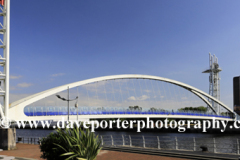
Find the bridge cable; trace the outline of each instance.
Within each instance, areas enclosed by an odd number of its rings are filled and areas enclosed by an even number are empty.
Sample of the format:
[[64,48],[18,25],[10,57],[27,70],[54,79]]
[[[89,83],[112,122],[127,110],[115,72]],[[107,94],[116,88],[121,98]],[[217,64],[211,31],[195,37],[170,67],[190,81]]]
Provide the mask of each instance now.
[[[130,95],[128,87],[127,80],[126,81],[126,85],[129,98],[130,98]],[[123,109],[124,111],[124,108]]]
[[176,107],[177,106],[178,108],[177,104],[179,103],[177,102],[181,103],[176,92],[175,86],[173,85],[172,84],[173,91],[175,96],[174,97],[176,98],[173,98],[177,101],[175,102],[176,106],[174,104],[174,107]]
[[[174,92],[176,99],[177,104],[179,103],[181,107],[181,100],[179,98],[178,94],[176,90],[178,90],[176,88],[177,86],[172,85],[173,87]],[[177,106],[177,107],[178,107],[179,106]]]
[[140,79],[139,82],[138,80],[141,92],[141,96],[143,96],[142,88],[140,84]]
[[110,80],[111,82],[112,89],[114,97],[114,101],[116,101],[115,96],[115,94],[112,83],[112,80]]
[[96,84],[95,87],[96,89],[97,101],[99,101],[98,97],[97,88],[97,83],[99,82],[94,83]]
[[178,87],[177,85],[179,97],[180,98],[180,102],[182,106],[183,108],[184,106],[184,102],[182,100],[182,95],[180,89],[179,85]]
[[[166,84],[169,92],[170,98],[171,96],[171,101],[175,99],[173,97],[170,90],[169,83],[168,83]],[[174,103],[173,102],[173,104],[174,104]]]
[[147,79],[143,79],[144,83],[145,83],[147,95],[149,96],[149,101],[150,101],[149,104],[151,102],[150,99],[150,96],[148,88],[146,82]]
[[107,97],[105,83],[104,85],[104,89],[106,100],[106,102],[108,102],[108,98]]
[[[132,79],[133,88],[134,86],[134,91],[136,99],[137,100],[138,99],[136,93],[134,83]],[[138,100],[140,101],[140,99]],[[139,103],[140,103],[141,102],[139,102]],[[139,106],[139,105],[138,104],[138,106]]]
[[121,88],[119,80],[118,83],[120,88],[120,92],[122,100],[122,103],[123,101],[122,93]]
[[[165,100],[167,103],[168,98],[167,100],[167,93],[165,89],[164,83],[166,84],[166,82],[163,82],[162,83],[164,94]],[[165,103],[165,105],[166,105],[166,104]],[[164,107],[165,109],[165,106]]]
[[[157,85],[158,91],[160,98],[161,99],[163,99],[161,95],[161,93],[158,83],[161,83],[157,81]],[[163,104],[163,101],[162,102]],[[161,104],[161,103],[160,102],[160,104]]]
[[87,88],[87,84],[85,88],[86,89],[88,100],[88,105],[90,105],[89,96],[88,89]]
[[157,102],[155,92],[152,82],[152,80],[150,80],[153,91],[154,95],[154,99],[157,106]]

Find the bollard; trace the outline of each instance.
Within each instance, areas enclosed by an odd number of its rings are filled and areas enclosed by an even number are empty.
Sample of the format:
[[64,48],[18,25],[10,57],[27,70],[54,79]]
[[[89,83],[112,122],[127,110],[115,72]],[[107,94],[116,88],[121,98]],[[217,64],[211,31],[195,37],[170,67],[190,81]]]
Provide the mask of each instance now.
[[125,142],[123,134],[122,136],[123,142],[123,146],[125,146]]
[[237,153],[239,156],[239,139],[237,139]]
[[103,137],[101,135],[101,141],[103,146]]
[[113,147],[114,143],[112,135],[111,136],[112,145]]
[[218,153],[216,151],[216,145],[215,138],[213,138],[213,143],[214,153]]
[[196,151],[196,141],[194,136],[193,139],[193,151]]
[[175,139],[176,150],[178,150],[178,140],[176,136]]
[[39,145],[41,145],[41,141],[40,140],[41,138],[39,136],[38,141]]
[[132,143],[131,136],[129,134],[129,139],[130,147],[132,147]]
[[144,136],[142,136],[143,140],[143,148],[145,148],[145,140]]
[[157,135],[158,145],[158,149],[160,149],[160,141],[158,136]]

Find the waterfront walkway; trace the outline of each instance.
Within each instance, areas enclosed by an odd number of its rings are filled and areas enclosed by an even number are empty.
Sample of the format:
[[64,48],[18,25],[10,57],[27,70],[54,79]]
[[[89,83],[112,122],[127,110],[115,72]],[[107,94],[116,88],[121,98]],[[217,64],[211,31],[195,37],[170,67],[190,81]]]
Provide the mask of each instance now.
[[[164,156],[150,155],[134,153],[130,153],[114,151],[102,150],[97,157],[97,159],[95,160],[147,160],[145,159],[157,160],[161,159],[162,160],[186,160],[188,159],[178,158],[166,157]],[[40,158],[41,154],[39,147],[39,145],[25,144],[18,143],[17,145],[17,149],[16,150],[6,151],[2,151],[1,150],[0,155],[5,155],[9,156],[25,158],[25,159],[16,158],[16,160],[44,160]]]

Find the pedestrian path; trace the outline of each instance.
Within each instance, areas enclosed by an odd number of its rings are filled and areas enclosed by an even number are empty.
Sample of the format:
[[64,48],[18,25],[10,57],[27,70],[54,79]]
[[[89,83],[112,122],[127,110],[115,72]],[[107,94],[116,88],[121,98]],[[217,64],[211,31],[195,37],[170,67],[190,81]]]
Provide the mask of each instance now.
[[0,160],[38,160],[36,159],[27,158],[17,157],[5,155],[1,155],[1,153],[5,153],[7,151],[2,152],[4,151],[1,149],[0,150]]

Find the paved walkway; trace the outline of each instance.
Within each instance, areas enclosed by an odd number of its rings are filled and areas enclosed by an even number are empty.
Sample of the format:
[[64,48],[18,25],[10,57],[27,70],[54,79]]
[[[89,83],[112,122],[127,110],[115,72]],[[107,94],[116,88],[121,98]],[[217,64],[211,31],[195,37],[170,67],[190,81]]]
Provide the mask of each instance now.
[[[95,160],[147,160],[145,159],[154,160],[160,160],[158,159],[165,160],[185,160],[187,159],[177,158],[167,157],[161,156],[157,156],[140,154],[132,153],[121,152],[113,151],[102,150],[97,157],[97,159]],[[1,150],[0,155],[4,155],[16,157],[25,157],[25,159],[17,158],[13,160],[34,160],[38,159],[39,160],[44,160],[40,158],[41,154],[39,147],[39,145],[23,144],[19,143],[18,145],[17,143],[17,148],[16,150],[6,151],[2,151]]]

